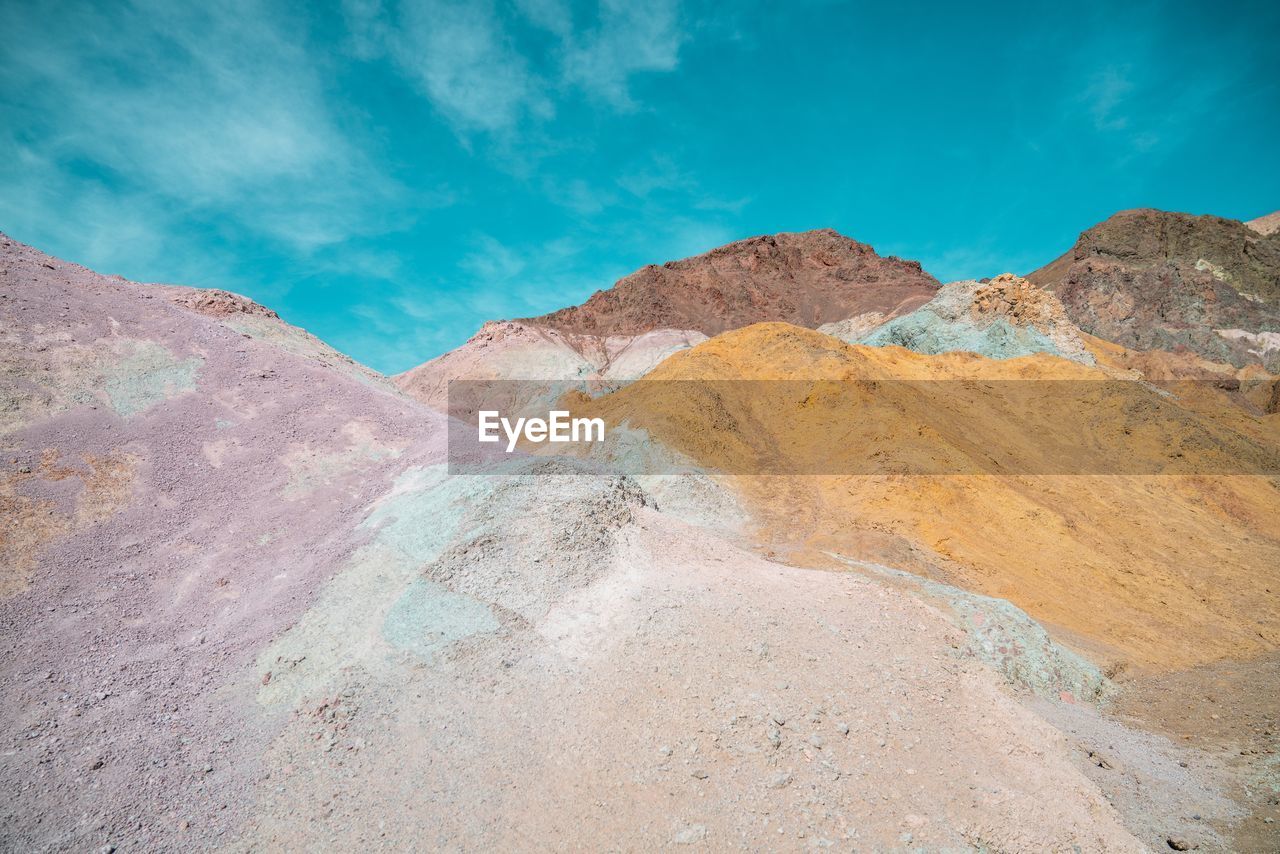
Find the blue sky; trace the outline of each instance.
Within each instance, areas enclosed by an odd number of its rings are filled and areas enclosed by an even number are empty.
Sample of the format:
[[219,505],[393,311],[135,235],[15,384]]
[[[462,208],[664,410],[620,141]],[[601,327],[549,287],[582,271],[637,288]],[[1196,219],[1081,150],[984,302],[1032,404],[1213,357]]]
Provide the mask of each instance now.
[[227,288],[247,294],[379,371],[398,372],[465,341],[485,319],[532,315],[577,302],[643,264],[687,256],[752,234],[830,226],[888,253],[917,259],[942,280],[1033,270],[1068,248],[1079,231],[1121,208],[1148,206],[1248,219],[1280,208],[1280,3],[713,3],[522,0],[475,2],[351,0],[331,5],[250,0],[67,2],[0,0],[0,230],[56,255],[134,279]]

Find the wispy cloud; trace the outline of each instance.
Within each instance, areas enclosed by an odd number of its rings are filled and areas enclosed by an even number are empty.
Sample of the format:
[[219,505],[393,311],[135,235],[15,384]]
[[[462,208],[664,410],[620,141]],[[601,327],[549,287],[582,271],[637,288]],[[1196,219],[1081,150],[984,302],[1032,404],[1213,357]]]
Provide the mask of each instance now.
[[42,170],[25,180],[52,180],[52,172],[88,168],[111,180],[133,209],[166,208],[236,223],[306,252],[371,228],[371,218],[399,189],[375,167],[330,111],[322,78],[295,33],[305,31],[305,24],[254,0],[233,0],[197,5],[137,0],[103,6],[67,3],[58,15],[36,15],[14,3],[0,13],[0,68],[8,114],[5,124],[15,129],[6,144],[22,145],[21,133],[41,138]]
[[491,236],[483,234],[479,239],[477,248],[465,256],[459,263],[459,267],[473,277],[486,285],[507,285],[525,269],[526,263],[521,255],[513,251]]
[[513,46],[492,3],[436,1],[401,5],[399,26],[391,48],[399,65],[409,73],[448,121],[465,131],[501,131],[511,127],[526,116],[549,118],[554,112],[553,104],[543,92],[543,82],[532,73],[527,60]]
[[520,13],[531,25],[551,33],[563,40],[571,37],[574,29],[573,12],[568,0],[516,0],[516,7]]
[[[442,115],[466,143],[475,134],[486,133],[504,140],[556,116],[558,101],[580,95],[626,112],[637,107],[629,89],[633,75],[643,72],[669,72],[678,68],[680,48],[686,39],[680,29],[677,0],[659,0],[646,4],[603,0],[589,22],[579,28],[571,5],[560,0],[517,0],[513,12],[488,0],[431,0],[385,4],[377,0],[343,0],[352,53],[365,59],[380,55],[389,58]],[[551,35],[551,47],[531,37],[536,31]]]
[[618,179],[618,185],[638,198],[646,198],[659,191],[687,190],[694,186],[695,180],[692,175],[679,168],[673,159],[667,154],[654,154],[647,161],[635,165],[621,174]]
[[749,197],[726,199],[704,191],[696,175],[680,167],[670,155],[664,153],[651,155],[647,160],[635,164],[620,174],[616,181],[618,186],[639,200],[655,203],[660,197],[669,196],[677,198],[683,207],[703,211],[717,211],[739,213],[751,201]]
[[551,202],[567,209],[580,216],[587,217],[597,215],[618,202],[618,197],[611,189],[598,187],[579,177],[565,181],[549,179],[544,182],[546,196]]
[[542,243],[521,242],[509,245],[488,234],[480,234],[473,240],[474,248],[458,263],[467,287],[457,289],[456,299],[481,318],[536,314],[560,307],[559,300],[565,299],[566,293],[575,293],[583,281],[589,279],[592,288],[605,287],[613,281],[600,281],[601,271],[591,269],[583,256],[585,246],[572,238],[563,238]]
[[1084,123],[1103,139],[1125,143],[1126,149],[1119,159],[1124,163],[1157,150],[1174,147],[1204,119],[1211,118],[1221,99],[1222,93],[1232,86],[1230,75],[1215,67],[1205,67],[1190,81],[1180,80],[1170,66],[1151,59],[1156,49],[1147,41],[1131,45],[1128,52],[1137,55],[1132,62],[1116,64],[1108,58],[1119,50],[1106,38],[1079,51],[1082,65],[1074,77],[1078,88],[1066,100],[1064,113],[1069,122]]
[[638,72],[671,72],[678,66],[680,49],[685,39],[679,24],[678,4],[672,0],[656,0],[646,3],[633,3],[626,0],[602,0],[596,26],[578,36],[566,35],[562,71],[564,79],[590,95],[621,109],[634,109],[636,105],[630,93],[630,78]]
[[1129,127],[1130,121],[1129,117],[1124,111],[1126,98],[1133,92],[1134,84],[1130,78],[1128,69],[1109,67],[1093,75],[1081,97],[1091,116],[1095,129],[1102,131],[1110,131],[1123,130]]

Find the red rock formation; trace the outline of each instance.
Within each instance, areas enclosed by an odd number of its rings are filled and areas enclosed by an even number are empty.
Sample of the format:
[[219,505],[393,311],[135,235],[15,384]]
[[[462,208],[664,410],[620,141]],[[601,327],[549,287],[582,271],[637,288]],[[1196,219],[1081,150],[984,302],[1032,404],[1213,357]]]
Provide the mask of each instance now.
[[763,236],[738,241],[692,258],[645,267],[617,282],[610,290],[596,292],[586,303],[525,321],[571,333],[599,335],[632,335],[663,328],[694,330],[710,335],[762,321],[783,321],[812,328],[867,312],[880,312],[890,317],[913,310],[933,296],[939,282],[921,269],[919,262],[879,256],[872,248],[827,229]]

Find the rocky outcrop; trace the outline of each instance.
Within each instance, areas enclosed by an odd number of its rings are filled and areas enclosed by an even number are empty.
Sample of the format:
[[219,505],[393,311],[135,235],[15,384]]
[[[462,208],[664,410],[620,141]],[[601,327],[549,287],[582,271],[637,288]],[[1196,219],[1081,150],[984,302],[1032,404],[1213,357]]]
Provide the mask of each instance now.
[[1083,233],[1070,252],[1027,277],[1032,281],[1057,293],[1073,322],[1086,332],[1133,349],[1187,349],[1206,358],[1238,365],[1258,363],[1273,369],[1280,366],[1280,352],[1257,344],[1271,333],[1280,332],[1280,234],[1229,219],[1141,209],[1121,212]]
[[957,351],[973,352],[996,360],[1042,353],[1060,356],[1085,364],[1094,364],[1094,358],[1085,346],[1078,328],[1070,322],[1060,301],[1051,293],[1018,276],[1006,273],[984,282],[974,281],[955,282],[944,286],[933,300],[910,314],[892,320],[854,338],[841,338],[849,343],[862,343],[877,346],[894,345],[929,355]]
[[644,267],[604,291],[598,291],[582,305],[563,309],[526,322],[573,333],[603,335],[631,335],[662,328],[695,330],[709,336],[762,321],[782,321],[811,328],[872,311],[894,316],[912,310],[932,297],[939,283],[916,262],[880,256],[870,247],[828,229],[747,238],[689,259]]
[[199,289],[176,286],[163,288],[163,292],[174,302],[191,310],[210,317],[223,318],[239,315],[247,315],[278,319],[276,312],[244,296],[220,289]]

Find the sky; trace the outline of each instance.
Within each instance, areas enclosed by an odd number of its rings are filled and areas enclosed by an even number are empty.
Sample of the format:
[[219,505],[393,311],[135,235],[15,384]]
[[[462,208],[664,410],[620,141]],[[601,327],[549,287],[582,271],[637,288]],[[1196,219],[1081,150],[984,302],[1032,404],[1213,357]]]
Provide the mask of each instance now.
[[1070,248],[1079,232],[1121,208],[1152,207],[1250,220],[1280,206],[1280,2],[883,3],[504,0],[344,0],[340,3],[0,0],[0,231],[59,257],[132,279],[224,288],[248,295],[376,370],[398,373],[462,343],[486,320],[535,315],[578,302],[645,264],[683,258],[753,234],[832,227],[885,253],[916,259],[942,281],[1033,270]]

